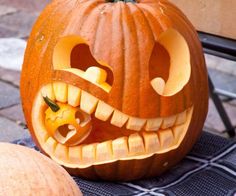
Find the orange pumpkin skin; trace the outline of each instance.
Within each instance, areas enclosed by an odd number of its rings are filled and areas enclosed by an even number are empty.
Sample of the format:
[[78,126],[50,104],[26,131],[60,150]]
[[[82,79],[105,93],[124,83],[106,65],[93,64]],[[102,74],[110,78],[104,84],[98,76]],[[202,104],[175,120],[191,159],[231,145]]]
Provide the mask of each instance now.
[[[127,181],[159,175],[175,165],[188,153],[200,135],[207,114],[208,102],[208,89],[207,72],[201,45],[196,32],[192,25],[180,10],[166,0],[140,0],[135,3],[126,3],[120,1],[116,3],[108,3],[104,0],[73,0],[67,1],[57,0],[48,5],[41,15],[33,28],[26,50],[21,80],[21,94],[23,107],[27,123],[36,144],[47,154],[62,165],[67,168],[70,173],[91,179],[118,180]],[[61,81],[77,87],[127,115],[142,118],[148,118],[167,117],[180,113],[193,106],[193,111],[188,129],[181,143],[174,149],[158,154],[153,153],[143,158],[138,157],[127,160],[123,159],[97,164],[91,164],[85,167],[70,167],[65,160],[53,157],[42,145],[34,127],[32,119],[32,111],[35,99],[42,87],[55,81]],[[188,46],[190,55],[191,73],[187,82],[180,90],[172,95],[164,96],[157,94],[150,84],[150,61],[155,45],[161,37],[169,29],[173,29],[183,36]],[[54,69],[53,57],[55,48],[62,38],[68,36],[78,36],[83,38],[89,47],[92,55],[97,62],[102,61],[109,65],[113,75],[112,89],[107,92],[90,82],[67,71]],[[84,143],[97,142],[99,137],[95,133]],[[109,123],[95,123],[94,127],[99,126],[111,129]],[[105,139],[114,139],[115,136],[109,133]],[[72,62],[76,55],[71,54]],[[127,132],[120,128],[122,133]]]
[[20,196],[27,195],[53,195],[57,196],[61,195],[80,196],[82,195],[77,185],[66,171],[47,157],[32,149],[17,145],[5,143],[0,143],[0,170],[1,174],[0,181],[0,191],[1,195],[5,195],[12,196],[16,194]]

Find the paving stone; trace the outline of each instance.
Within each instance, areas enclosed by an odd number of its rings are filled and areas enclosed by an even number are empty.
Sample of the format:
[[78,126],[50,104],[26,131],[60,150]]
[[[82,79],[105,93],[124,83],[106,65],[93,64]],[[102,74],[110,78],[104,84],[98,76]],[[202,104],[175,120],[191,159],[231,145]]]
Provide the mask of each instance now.
[[1,17],[0,18],[0,26],[3,27],[16,31],[17,29],[17,34],[14,36],[21,38],[29,37],[28,36],[36,19],[38,15],[34,13],[31,13],[20,11],[14,13],[9,15],[5,15]]
[[48,3],[52,1],[50,0],[0,0],[0,4],[3,5],[15,7],[15,8],[28,11],[33,12],[38,12],[42,10],[46,5]]
[[232,123],[235,128],[236,126],[236,105],[232,105],[229,103],[224,103],[224,106],[228,115],[229,116]]
[[21,70],[22,65],[23,63],[23,59],[24,53],[26,46],[26,41],[21,39],[13,38],[2,38],[4,39],[0,39],[0,66],[8,69]]
[[0,109],[7,108],[7,107],[15,105],[20,103],[20,99],[19,90],[16,88],[10,85],[0,81]]
[[227,102],[227,103],[232,106],[235,107],[236,107],[236,99],[234,99]]
[[18,124],[23,124],[21,125],[25,124],[25,120],[24,115],[23,113],[21,104],[17,104],[19,105],[14,106],[1,110],[0,111],[0,116],[2,116],[15,122]]
[[7,15],[7,14],[11,14],[17,11],[18,10],[13,7],[2,5],[0,5],[0,16]]
[[9,142],[23,138],[29,137],[29,133],[28,130],[27,130],[13,122],[5,118],[1,117],[0,118],[0,142]]
[[212,80],[216,88],[218,88],[231,92],[236,93],[236,76],[235,76],[231,74],[227,74],[221,71],[209,68],[208,70]]
[[20,83],[20,73],[21,75],[20,71],[11,70],[2,68],[0,66],[0,79],[7,82],[19,87]]
[[0,79],[9,83],[13,83],[12,84],[19,87],[20,81],[20,71],[11,70],[2,68],[0,66]]
[[[205,127],[208,129],[219,132],[221,133],[225,131],[226,129],[224,125],[212,100],[210,98],[209,105],[209,109],[207,119],[205,123]],[[232,104],[229,102],[225,102],[227,103],[223,103],[225,109],[234,127],[236,127],[236,103]]]
[[233,75],[236,75],[236,62],[234,61],[229,60],[218,57],[211,55],[205,54],[206,61],[207,65],[208,68],[212,68],[220,71],[226,73]]
[[211,130],[211,131],[215,131],[221,133],[225,131],[225,128],[217,111],[214,104],[210,98],[209,103],[209,108],[207,118],[204,126],[206,127],[204,128]]
[[2,38],[13,37],[17,37],[18,33],[18,32],[19,31],[10,29],[7,27],[1,27],[1,23],[0,25],[0,37]]

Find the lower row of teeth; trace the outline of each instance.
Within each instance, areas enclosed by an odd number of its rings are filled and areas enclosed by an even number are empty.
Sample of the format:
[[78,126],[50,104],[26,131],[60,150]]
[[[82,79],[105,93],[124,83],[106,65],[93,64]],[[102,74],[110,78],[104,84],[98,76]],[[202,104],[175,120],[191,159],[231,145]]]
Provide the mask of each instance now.
[[88,114],[95,113],[95,117],[100,120],[105,121],[109,119],[111,124],[115,126],[120,127],[126,126],[126,128],[130,130],[139,131],[144,129],[147,131],[157,131],[160,129],[166,129],[171,127],[180,125],[186,123],[188,109],[183,112],[169,117],[161,118],[146,119],[134,117],[125,114],[119,111],[100,100],[88,93],[74,86],[65,83],[59,82],[55,82],[46,86],[41,90],[42,96],[46,97],[46,96],[53,100],[58,101],[62,103],[67,103],[74,107],[81,107],[79,108]]
[[127,137],[121,137],[117,139],[103,142],[77,146],[72,147],[68,147],[59,143],[51,137],[45,136],[46,139],[43,145],[46,151],[47,152],[58,159],[71,164],[79,164],[81,165],[86,164],[90,164],[113,160],[114,159],[120,159],[124,158],[131,157],[153,153],[159,153],[170,150],[174,147],[179,145],[186,133],[187,127],[186,129],[187,124],[176,126],[171,129],[162,130],[158,132],[150,132],[134,133]]

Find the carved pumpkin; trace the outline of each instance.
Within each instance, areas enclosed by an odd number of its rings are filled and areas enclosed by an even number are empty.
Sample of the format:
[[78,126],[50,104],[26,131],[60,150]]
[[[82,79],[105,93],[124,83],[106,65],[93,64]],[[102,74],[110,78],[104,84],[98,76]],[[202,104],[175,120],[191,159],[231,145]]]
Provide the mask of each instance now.
[[74,181],[66,171],[47,157],[34,150],[21,146],[12,144],[4,143],[0,143],[0,195],[12,196],[19,195],[17,196],[34,195],[50,195],[59,196],[63,195],[74,196],[82,196],[82,194]]
[[54,0],[42,13],[34,27],[28,43],[22,72],[21,89],[22,101],[26,119],[34,140],[43,151],[54,160],[64,166],[70,173],[91,179],[122,180],[130,180],[159,175],[180,161],[192,147],[201,132],[207,112],[208,100],[208,91],[207,74],[202,49],[196,32],[186,17],[173,5],[165,0],[142,0],[116,1],[94,0]]

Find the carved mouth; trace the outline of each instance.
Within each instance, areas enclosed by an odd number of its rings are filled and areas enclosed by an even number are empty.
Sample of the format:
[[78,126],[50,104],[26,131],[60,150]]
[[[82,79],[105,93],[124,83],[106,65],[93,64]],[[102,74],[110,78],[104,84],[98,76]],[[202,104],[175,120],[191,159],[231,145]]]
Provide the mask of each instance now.
[[[55,83],[44,86],[38,94],[33,105],[32,114],[32,122],[35,135],[44,151],[53,159],[64,166],[72,168],[85,168],[93,165],[97,165],[112,162],[119,160],[142,159],[152,156],[154,154],[161,154],[172,150],[178,148],[186,134],[192,117],[193,107],[187,109],[183,112],[172,116],[163,118],[161,117],[150,119],[146,119],[130,116],[119,111],[103,102],[92,95],[76,87],[60,82]],[[54,135],[50,134],[45,125],[45,112],[47,108],[43,98],[46,96],[55,101],[83,111],[87,115],[91,117],[92,130],[77,144],[73,146],[66,145],[64,141],[75,134],[73,127],[68,121],[60,125]]]

